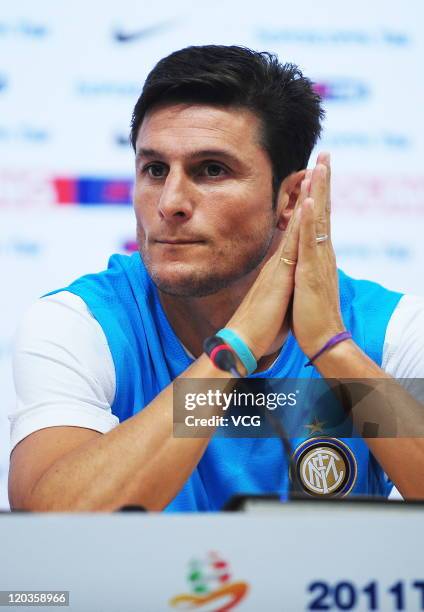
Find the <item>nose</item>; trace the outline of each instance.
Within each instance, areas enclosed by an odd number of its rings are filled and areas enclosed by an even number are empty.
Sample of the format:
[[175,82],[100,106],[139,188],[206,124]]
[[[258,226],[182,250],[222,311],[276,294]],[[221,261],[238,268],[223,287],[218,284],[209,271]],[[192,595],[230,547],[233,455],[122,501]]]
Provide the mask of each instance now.
[[193,209],[192,190],[190,184],[190,179],[186,176],[182,170],[177,169],[170,170],[166,178],[160,197],[158,207],[158,211],[161,217],[168,220],[175,219],[187,220],[193,215]]

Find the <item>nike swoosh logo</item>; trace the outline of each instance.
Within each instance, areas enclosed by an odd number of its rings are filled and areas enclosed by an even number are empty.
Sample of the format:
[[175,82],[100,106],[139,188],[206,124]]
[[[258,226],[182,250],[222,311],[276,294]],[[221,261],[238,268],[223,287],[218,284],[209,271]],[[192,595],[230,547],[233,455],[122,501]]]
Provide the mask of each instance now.
[[173,22],[168,21],[157,24],[135,31],[131,32],[119,29],[115,29],[113,33],[113,37],[116,42],[123,43],[133,42],[139,40],[145,39],[157,34],[173,25]]

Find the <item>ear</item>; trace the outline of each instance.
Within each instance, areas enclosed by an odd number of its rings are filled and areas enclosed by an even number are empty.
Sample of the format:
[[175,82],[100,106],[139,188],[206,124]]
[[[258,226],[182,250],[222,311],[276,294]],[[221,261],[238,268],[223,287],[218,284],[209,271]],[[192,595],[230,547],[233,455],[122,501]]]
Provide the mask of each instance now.
[[277,226],[281,231],[286,229],[292,214],[298,198],[302,181],[305,177],[306,169],[292,173],[282,181],[279,190],[277,200],[277,206],[276,210],[277,214]]

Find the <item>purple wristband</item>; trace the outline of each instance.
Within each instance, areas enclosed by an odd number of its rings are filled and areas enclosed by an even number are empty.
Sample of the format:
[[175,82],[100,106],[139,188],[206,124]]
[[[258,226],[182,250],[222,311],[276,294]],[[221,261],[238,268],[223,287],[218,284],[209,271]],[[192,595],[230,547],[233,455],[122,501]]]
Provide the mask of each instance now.
[[314,361],[323,353],[330,348],[343,341],[352,338],[352,334],[348,331],[344,331],[334,336],[329,340],[326,343],[316,354],[312,356],[310,360],[306,363],[304,367],[312,366]]

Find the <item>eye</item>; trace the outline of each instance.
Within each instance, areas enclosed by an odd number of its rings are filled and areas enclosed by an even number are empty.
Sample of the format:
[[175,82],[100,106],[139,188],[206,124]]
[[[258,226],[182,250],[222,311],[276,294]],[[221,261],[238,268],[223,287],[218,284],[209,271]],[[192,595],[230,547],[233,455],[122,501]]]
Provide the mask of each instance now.
[[215,163],[207,163],[204,167],[204,171],[208,177],[217,177],[222,176],[226,174],[226,171],[224,167],[219,164]]
[[142,169],[143,173],[147,173],[149,177],[157,179],[158,178],[163,178],[166,174],[166,167],[162,164],[156,163],[152,163],[147,165]]

